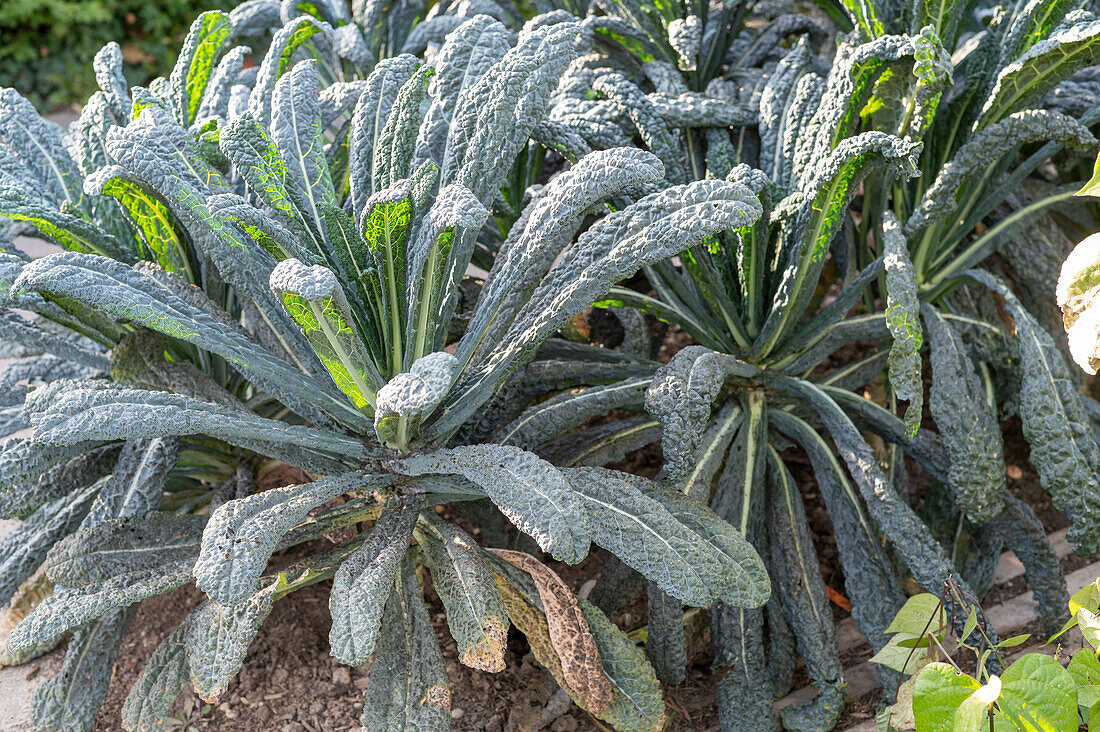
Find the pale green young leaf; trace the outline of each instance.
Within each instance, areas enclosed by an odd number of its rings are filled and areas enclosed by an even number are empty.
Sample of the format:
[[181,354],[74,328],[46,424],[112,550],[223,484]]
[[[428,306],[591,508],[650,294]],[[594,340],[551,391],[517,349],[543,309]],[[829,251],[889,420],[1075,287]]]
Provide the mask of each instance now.
[[420,422],[430,415],[443,399],[452,382],[458,363],[452,354],[440,351],[428,355],[416,360],[408,371],[396,375],[379,390],[375,414],[375,430],[380,442],[384,445],[400,449],[419,436]]
[[308,266],[295,259],[285,259],[272,270],[269,281],[273,291],[278,293],[288,313],[301,328],[337,386],[357,408],[366,411],[375,405],[377,392],[382,385],[382,380],[356,329],[348,301],[334,273],[321,265]]
[[188,127],[195,122],[203,97],[216,65],[233,32],[233,26],[229,14],[219,11],[209,11],[197,17],[185,38],[176,63],[169,78],[171,89],[171,103],[181,124]]

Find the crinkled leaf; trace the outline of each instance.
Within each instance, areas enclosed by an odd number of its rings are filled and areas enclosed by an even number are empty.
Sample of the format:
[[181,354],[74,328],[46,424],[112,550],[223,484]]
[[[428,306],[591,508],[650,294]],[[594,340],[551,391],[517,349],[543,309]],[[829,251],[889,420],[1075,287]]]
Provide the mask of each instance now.
[[974,523],[986,523],[1002,510],[1005,485],[1005,467],[1000,429],[960,336],[933,306],[925,305],[921,308],[929,339],[933,379],[930,394],[930,411],[942,437],[950,462],[948,482],[960,507]]
[[575,488],[561,471],[533,454],[514,447],[498,445],[470,445],[417,455],[392,461],[391,469],[406,475],[454,474],[462,476],[480,486],[513,524],[536,540],[541,548],[562,561],[577,563],[587,555],[589,543],[588,522],[583,504],[574,493]]
[[424,563],[432,573],[433,584],[446,609],[448,628],[458,647],[459,660],[469,667],[492,672],[504,671],[508,619],[488,561],[483,551],[470,536],[456,526],[428,515],[429,522],[418,527],[416,534]]
[[384,509],[372,528],[366,542],[345,560],[335,574],[329,602],[332,625],[329,637],[333,656],[343,663],[356,666],[365,663],[374,651],[387,600],[393,590],[394,581],[401,562],[408,548],[418,511],[416,505],[394,505]]
[[887,304],[885,313],[887,324],[893,338],[889,359],[889,373],[891,386],[898,397],[909,402],[905,412],[906,432],[911,438],[920,427],[924,396],[920,351],[924,340],[920,321],[915,272],[909,257],[907,244],[899,223],[892,213],[886,211],[883,220],[884,261],[886,276]]
[[246,601],[256,593],[260,577],[283,537],[293,526],[304,519],[313,508],[347,493],[377,489],[396,482],[393,476],[375,476],[353,472],[302,485],[292,485],[225,502],[213,513],[203,533],[202,549],[194,570],[197,585],[215,601],[231,607]]

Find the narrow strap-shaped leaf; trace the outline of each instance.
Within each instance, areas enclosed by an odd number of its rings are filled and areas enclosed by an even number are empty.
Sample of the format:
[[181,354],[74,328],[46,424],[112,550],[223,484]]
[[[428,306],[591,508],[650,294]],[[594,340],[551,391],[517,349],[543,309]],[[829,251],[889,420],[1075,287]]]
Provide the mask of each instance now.
[[48,575],[55,584],[75,588],[97,583],[132,572],[154,569],[194,559],[198,554],[205,517],[153,511],[147,514],[111,520],[79,528],[52,548],[44,565]]
[[973,127],[975,131],[989,126],[1044,94],[1056,84],[1070,76],[1078,69],[1091,64],[1100,56],[1100,21],[1090,17],[1062,28],[1032,46],[1012,63],[999,71],[994,85]]
[[[71,361],[100,372],[108,372],[111,364],[105,355],[62,334],[49,331],[42,327],[12,311],[0,312],[0,338],[9,343],[13,343]],[[16,298],[20,294],[17,289],[15,293]]]
[[431,67],[421,67],[405,81],[394,100],[390,115],[377,138],[374,148],[371,172],[375,191],[390,187],[399,181],[410,177],[416,137],[421,118],[421,105],[426,95],[428,80],[435,73]]
[[372,528],[366,542],[341,564],[334,577],[329,603],[332,625],[329,636],[333,656],[343,663],[356,666],[365,663],[374,651],[388,598],[392,592],[396,575],[409,545],[418,510],[414,504],[386,506]]
[[347,298],[334,273],[321,265],[307,266],[296,259],[285,259],[272,270],[269,282],[273,291],[278,293],[288,313],[300,327],[338,387],[358,409],[367,410],[376,403],[375,396],[383,381],[361,339]]
[[148,514],[159,506],[163,490],[169,473],[175,466],[181,450],[180,440],[172,437],[149,440],[133,440],[124,446],[110,478],[104,485],[85,520],[85,525],[92,525],[108,520],[121,519]]
[[494,437],[494,441],[529,449],[580,426],[594,417],[606,414],[613,409],[624,409],[639,408],[643,405],[645,391],[653,380],[645,377],[628,379],[617,383],[564,392],[538,404],[528,409],[515,420],[501,429]]
[[76,164],[68,153],[62,140],[62,130],[59,126],[40,117],[31,104],[13,88],[0,89],[0,139],[22,164],[41,183],[40,194],[49,196],[58,205],[66,201],[78,207],[81,203],[83,195],[80,174]]
[[[566,612],[556,603],[546,604],[543,599],[544,587],[538,587],[530,576],[500,561],[499,565],[504,571],[495,571],[496,580],[512,622],[524,633],[537,660],[548,670],[577,705],[620,730],[647,732],[658,729],[665,723],[664,707],[656,677],[640,649],[597,608],[585,600],[574,601],[580,613]],[[565,667],[572,665],[577,673],[579,659],[562,656],[561,635],[591,637],[601,667],[598,678],[595,674],[587,676],[582,688],[573,688],[576,681],[566,678]],[[603,689],[595,698],[591,694],[594,684]],[[556,634],[549,626],[552,621],[555,625]]]
[[1067,606],[1069,599],[1065,573],[1040,521],[1031,506],[1005,491],[1005,506],[994,526],[1007,545],[1024,566],[1026,581],[1033,594],[1037,607],[1037,617],[1041,620],[1045,633],[1052,636],[1059,631],[1067,617]]
[[[830,446],[810,425],[798,418],[776,410],[769,416],[773,425],[803,448],[810,460],[818,488],[825,502],[833,529],[840,561],[845,574],[845,590],[852,603],[852,614],[860,631],[869,641],[876,652],[884,646],[888,639],[885,630],[904,603],[905,597],[879,543],[877,528],[866,517],[859,498]],[[897,674],[883,666],[879,671],[880,680],[886,674],[893,677],[892,685],[897,685]]]
[[286,164],[286,184],[290,198],[317,243],[318,253],[322,255],[329,249],[325,240],[326,230],[322,207],[336,205],[335,191],[325,155],[321,123],[320,82],[315,61],[305,61],[297,64],[276,83],[272,97],[271,138]]
[[[721,674],[716,684],[716,704],[721,724],[728,730],[757,729],[772,732],[777,729],[766,671],[766,658],[762,610],[742,608],[721,602],[708,609],[707,618],[715,653],[713,668]],[[724,520],[741,522],[746,540],[759,541],[763,530],[764,508],[766,500],[766,423],[754,401],[748,407],[746,417],[750,424],[743,425],[729,451],[724,470],[719,479],[713,503],[718,514]],[[777,602],[780,596],[776,592],[768,601]]]
[[25,412],[40,442],[70,445],[90,439],[110,440],[180,436],[201,433],[268,454],[278,454],[293,463],[301,463],[322,471],[337,469],[340,463],[323,455],[327,453],[342,455],[351,463],[367,458],[368,451],[361,441],[339,434],[263,418],[251,413],[177,395],[116,386],[102,381],[60,381],[40,389],[27,398]]
[[327,43],[327,35],[330,31],[329,26],[308,15],[301,15],[286,24],[274,34],[267,53],[262,61],[253,90],[250,96],[248,110],[261,125],[266,125],[270,122],[272,114],[273,93],[277,83],[282,76],[290,67],[293,58],[302,47],[312,51],[313,39],[319,36]]
[[178,296],[149,277],[111,260],[72,253],[62,253],[45,257],[26,267],[13,286],[13,290],[35,289],[73,298],[103,311],[115,320],[135,322],[217,353],[236,365],[260,387],[296,404],[315,403],[318,410],[331,411],[355,423],[366,420],[338,395],[334,396],[322,385],[248,339],[243,333]]
[[941,546],[937,543],[929,530],[898,495],[878,466],[870,447],[838,405],[819,388],[808,382],[781,376],[768,377],[776,387],[806,400],[820,417],[833,440],[863,498],[871,517],[892,539],[892,544],[920,585],[930,592],[941,592],[945,581],[949,578],[965,588],[966,584],[958,575]]
[[0,177],[0,216],[17,221],[24,221],[34,225],[44,236],[58,245],[71,251],[106,255],[122,261],[133,261],[136,257],[127,247],[98,225],[82,217],[63,211],[37,199],[23,187],[6,183]]
[[249,647],[272,608],[279,585],[277,579],[247,596],[238,604],[229,606],[210,600],[200,605],[187,618],[186,646],[190,680],[197,694],[205,701],[212,703],[219,698],[232,678],[239,671]]
[[244,46],[235,46],[227,51],[222,57],[208,79],[195,120],[201,120],[213,117],[229,118],[229,108],[234,86],[240,78],[244,61],[251,52],[251,48]]
[[905,416],[907,434],[914,435],[920,427],[924,392],[920,352],[923,341],[915,275],[899,222],[888,210],[884,214],[883,223],[887,300],[885,315],[893,340],[888,363],[890,382],[894,392],[898,398],[908,401]]
[[215,601],[230,606],[249,601],[256,591],[262,574],[270,558],[288,531],[305,518],[312,509],[347,493],[378,489],[396,482],[396,477],[350,472],[303,485],[292,485],[228,501],[214,511],[204,531],[202,548],[194,570],[197,585]]
[[70,496],[64,496],[42,506],[16,527],[0,538],[0,604],[6,605],[20,585],[42,562],[53,545],[77,528],[87,513],[102,483],[97,482]]
[[508,619],[487,558],[471,537],[459,528],[426,513],[427,521],[418,526],[416,534],[422,558],[432,574],[433,584],[446,610],[448,628],[458,647],[459,660],[469,667],[492,672],[504,671]]
[[1100,533],[1096,517],[1100,515],[1100,486],[1096,477],[1100,471],[1100,451],[1093,437],[1080,395],[1074,385],[1062,356],[1050,337],[1024,308],[1009,287],[993,276],[980,270],[969,270],[966,274],[982,283],[1004,298],[1006,308],[1014,321],[1021,362],[1020,373],[1021,380],[1020,413],[1024,435],[1031,447],[1031,460],[1038,472],[1042,485],[1051,495],[1056,506],[1067,513],[1073,522],[1066,537],[1087,552],[1100,546]]
[[862,180],[875,168],[884,168],[895,175],[909,177],[917,173],[915,158],[921,144],[878,132],[865,132],[853,138],[843,140],[816,171],[809,186],[812,196],[803,203],[790,227],[790,248],[785,257],[786,269],[781,273],[771,309],[754,346],[757,356],[769,353],[784,333],[796,323],[811,298],[825,260],[825,255],[846,214],[847,207]]
[[198,283],[197,273],[192,271],[188,247],[168,206],[157,196],[129,177],[120,166],[108,166],[98,170],[85,181],[85,191],[91,195],[103,195],[112,197],[121,205],[130,221],[139,228],[154,260],[164,269],[181,275],[193,284]]
[[638,130],[644,143],[665,165],[667,179],[674,184],[681,184],[687,182],[687,175],[682,162],[683,156],[676,139],[653,103],[640,89],[621,74],[613,73],[600,76],[593,83],[593,89],[619,102],[626,110],[632,123]]
[[[55,643],[71,630],[112,613],[134,606],[143,599],[168,592],[191,582],[193,558],[146,569],[139,569],[76,588],[59,587],[11,632],[8,642],[14,651],[26,650],[43,643]],[[197,542],[192,548],[197,552]]]
[[756,367],[727,354],[716,353],[700,346],[689,346],[676,354],[668,364],[659,369],[646,393],[646,410],[660,420],[663,428],[662,442],[667,476],[674,481],[680,481],[691,467],[690,460],[701,440],[710,420],[712,405],[729,377],[752,377],[757,371]]
[[93,63],[97,84],[104,93],[109,107],[117,122],[122,123],[128,121],[132,103],[130,99],[127,82],[123,73],[123,53],[118,43],[111,41],[96,53]]
[[663,684],[677,685],[684,682],[687,663],[683,617],[683,606],[681,601],[664,593],[654,583],[649,583],[647,590],[647,631],[645,647],[646,655]]
[[185,642],[189,630],[186,618],[173,632],[163,639],[146,661],[140,674],[127,695],[120,714],[124,728],[129,732],[153,732],[162,728],[168,718],[172,705],[187,682],[189,669]]
[[367,79],[367,87],[356,104],[349,133],[349,159],[350,193],[352,200],[352,210],[359,225],[368,199],[375,191],[373,184],[373,161],[379,138],[391,114],[394,102],[404,83],[414,74],[418,64],[416,57],[405,54],[393,58],[381,60]]
[[580,695],[584,700],[586,709],[596,714],[605,711],[612,699],[612,687],[604,673],[602,661],[594,638],[585,621],[583,612],[575,595],[556,573],[530,555],[519,551],[493,549],[492,554],[528,574],[536,586],[539,599],[545,614],[550,643],[560,662],[561,670],[569,691]]
[[744,413],[735,400],[727,400],[718,413],[713,424],[704,434],[694,455],[693,464],[678,487],[689,496],[705,504],[710,505],[713,482],[724,460],[729,447],[743,423]]
[[136,612],[136,608],[114,610],[77,631],[69,642],[62,667],[56,676],[36,689],[32,703],[30,722],[35,728],[42,730],[91,730],[100,706],[107,694],[114,666],[125,631]]
[[723,596],[739,606],[757,607],[766,601],[768,593],[766,574],[759,556],[735,530],[701,505],[677,492],[661,488],[646,479],[599,468],[572,468],[564,471],[588,510],[593,540],[657,584],[660,589],[690,605],[704,608]]
[[[235,166],[254,193],[269,206],[283,214],[289,227],[300,239],[288,253],[312,264],[327,264],[322,243],[323,230],[315,229],[320,220],[310,221],[299,205],[308,199],[308,191],[297,190],[296,182],[291,182],[287,162],[273,138],[250,113],[246,112],[235,118],[221,132],[219,145],[222,152]],[[245,225],[254,223],[246,220]]]
[[1073,118],[1052,110],[1023,110],[1014,113],[970,136],[954,155],[939,171],[905,224],[905,235],[911,238],[923,229],[951,215],[958,207],[958,193],[962,186],[986,168],[1023,144],[1051,141],[1068,144],[1081,150],[1090,149],[1097,143],[1089,129]]
[[768,504],[772,578],[788,624],[799,630],[794,637],[811,679],[818,689],[819,695],[805,705],[783,709],[780,714],[786,728],[805,729],[808,723],[826,728],[835,724],[843,710],[845,693],[842,667],[836,640],[835,627],[800,494],[789,471],[773,447],[768,448],[768,474],[770,494]]
[[903,421],[894,414],[872,401],[850,391],[830,385],[821,385],[822,390],[836,403],[852,415],[857,423],[887,441],[901,446],[906,453],[920,464],[924,470],[937,480],[947,482],[949,463],[939,435],[923,428],[912,438],[907,436]]
[[450,728],[451,691],[439,643],[421,595],[421,588],[412,560],[406,559],[399,572],[393,589],[386,604],[375,660],[365,693],[362,720],[363,727],[381,732],[408,732],[415,729],[424,732],[447,732]]
[[932,378],[929,407],[943,441],[950,463],[948,482],[959,506],[972,522],[984,523],[996,517],[1002,509],[1006,478],[1002,441],[999,426],[961,338],[951,325],[947,323],[933,306],[926,304],[921,309],[929,338]]
[[171,102],[178,120],[183,126],[188,127],[196,121],[199,108],[208,83],[213,75],[216,65],[233,32],[233,26],[229,14],[219,11],[209,11],[196,18],[183,42],[178,59],[169,78],[171,89]]
[[[32,464],[39,462],[32,459],[28,462],[25,455],[18,454],[22,446],[24,450],[28,443],[13,441],[6,446],[13,451],[6,460],[0,456],[0,473],[10,477],[0,489],[0,516],[6,517],[15,516],[25,517],[44,504],[70,494],[93,483],[111,471],[119,452],[119,446],[115,445],[84,450],[71,459],[52,465]],[[31,480],[25,485],[18,485],[21,481],[5,470],[13,459],[31,470]]]
[[480,486],[515,526],[534,538],[542,549],[563,561],[577,563],[587,555],[589,546],[588,520],[584,505],[575,494],[576,487],[564,473],[532,453],[510,446],[485,444],[456,447],[394,460],[389,463],[391,469],[406,475],[454,474],[462,476]]

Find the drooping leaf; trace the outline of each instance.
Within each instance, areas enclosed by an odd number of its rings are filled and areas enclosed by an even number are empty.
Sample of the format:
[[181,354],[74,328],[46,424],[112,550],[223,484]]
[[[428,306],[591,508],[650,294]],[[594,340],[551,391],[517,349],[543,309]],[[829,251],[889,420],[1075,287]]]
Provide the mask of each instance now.
[[431,572],[433,584],[446,609],[448,627],[457,644],[460,661],[469,667],[492,672],[504,671],[508,619],[487,558],[471,537],[454,525],[427,514],[428,522],[417,527],[416,534],[424,562]]
[[593,540],[657,584],[663,591],[695,607],[707,607],[720,597],[737,606],[756,607],[765,603],[770,589],[762,562],[751,546],[731,527],[701,505],[676,492],[661,488],[645,479],[599,468],[573,468],[563,471],[588,512]]
[[413,563],[406,559],[386,604],[376,656],[365,694],[362,722],[364,727],[385,732],[406,732],[411,729],[427,732],[445,732],[450,729],[451,692],[441,650],[421,595],[420,585]]
[[248,412],[167,393],[115,386],[109,382],[63,380],[41,388],[29,395],[24,410],[39,442],[62,445],[71,445],[91,439],[109,440],[179,436],[202,433],[267,454],[279,454],[290,462],[326,471],[340,465],[324,454],[345,455],[352,463],[367,456],[366,448],[358,440],[338,434],[263,418]]
[[716,353],[700,346],[688,346],[679,352],[655,374],[653,384],[646,392],[646,410],[661,421],[663,430],[662,439],[666,473],[671,480],[679,481],[691,466],[690,460],[709,423],[712,405],[729,377],[752,377],[757,371],[756,367],[727,354]]
[[185,643],[190,680],[197,694],[205,701],[212,703],[219,698],[232,678],[238,672],[252,642],[272,608],[280,582],[274,581],[244,598],[237,605],[223,605],[214,600],[205,602],[193,611],[184,621],[187,627]]
[[1051,494],[1056,506],[1068,514],[1074,522],[1066,536],[1086,551],[1100,546],[1100,536],[1095,519],[1100,492],[1097,476],[1100,471],[1100,451],[1091,433],[1081,399],[1070,377],[1064,360],[1050,337],[1023,307],[1010,288],[998,279],[983,271],[970,270],[966,273],[999,294],[1014,322],[1021,363],[1020,413],[1024,435],[1031,447],[1031,459],[1039,474],[1042,485]]
[[77,631],[69,642],[62,668],[57,676],[36,688],[32,702],[31,723],[35,729],[57,732],[91,731],[98,710],[106,696],[123,635],[137,609],[116,609]]
[[437,474],[461,475],[481,487],[510,521],[537,541],[540,547],[562,561],[577,563],[587,555],[589,543],[589,521],[582,503],[575,494],[575,487],[561,471],[533,454],[514,447],[498,445],[468,445],[393,460],[389,464],[392,469],[402,474],[414,476]]
[[122,722],[127,732],[154,732],[161,729],[168,719],[171,707],[187,681],[189,671],[185,641],[189,631],[186,619],[159,644],[147,660],[126,698],[121,711]]
[[393,476],[378,476],[352,472],[301,485],[292,485],[225,502],[212,515],[204,531],[202,549],[194,570],[197,585],[215,601],[231,607],[255,597],[260,577],[273,553],[286,533],[315,507],[349,492],[382,488],[396,481]]
[[1002,510],[1005,485],[1005,468],[1000,430],[960,336],[933,306],[925,304],[922,310],[931,348],[932,380],[929,407],[942,437],[950,462],[948,482],[960,507],[972,522],[984,523],[994,518]]
[[403,557],[408,548],[418,511],[415,505],[396,505],[385,508],[371,530],[366,542],[341,564],[334,577],[329,603],[333,622],[329,637],[333,655],[343,663],[356,666],[365,663],[374,651],[387,600],[392,592],[395,578]]
[[889,373],[891,386],[898,397],[909,402],[905,415],[907,435],[914,436],[920,426],[924,395],[920,351],[924,339],[920,322],[915,275],[904,236],[899,223],[892,213],[888,211],[884,213],[883,226],[887,298],[886,318],[893,340],[889,358]]
[[449,353],[440,351],[423,356],[414,362],[408,372],[402,372],[391,379],[378,392],[375,416],[375,430],[379,440],[382,444],[400,449],[418,436],[421,421],[428,416],[443,399],[452,382],[454,373],[458,365],[457,360]]

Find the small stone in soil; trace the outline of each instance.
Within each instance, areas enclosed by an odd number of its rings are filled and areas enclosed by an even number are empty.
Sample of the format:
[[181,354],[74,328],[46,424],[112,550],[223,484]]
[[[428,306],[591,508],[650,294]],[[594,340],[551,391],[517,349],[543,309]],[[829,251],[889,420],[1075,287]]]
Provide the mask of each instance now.
[[461,708],[456,708],[451,710],[451,717],[456,720],[460,719],[464,716],[465,710]]
[[347,667],[339,666],[332,670],[332,683],[340,685],[351,685],[351,676],[350,671]]

